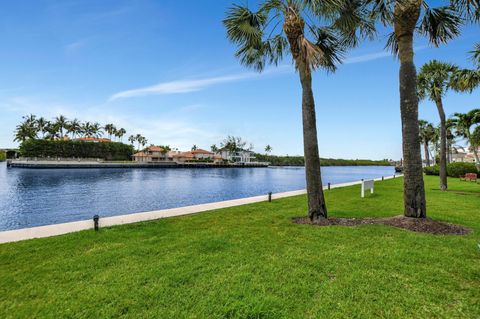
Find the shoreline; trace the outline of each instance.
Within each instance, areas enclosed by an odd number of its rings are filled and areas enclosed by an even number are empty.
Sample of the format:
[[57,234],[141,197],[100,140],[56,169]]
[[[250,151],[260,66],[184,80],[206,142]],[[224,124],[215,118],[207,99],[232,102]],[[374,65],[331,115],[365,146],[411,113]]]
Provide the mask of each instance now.
[[[272,194],[261,195],[237,199],[209,203],[143,212],[106,217],[100,217],[97,224],[100,228],[148,221],[171,217],[190,215],[219,209],[232,207],[278,199],[306,194],[306,189],[301,190],[290,191]],[[0,244],[38,238],[42,238],[56,236],[95,228],[95,223],[93,219],[70,222],[17,229],[0,231]],[[359,185],[363,182],[358,181],[328,185],[323,186],[323,190],[327,191],[330,189]],[[394,175],[372,179],[375,181],[380,181],[393,179],[404,175]]]
[[138,168],[142,169],[165,168],[243,168],[266,167],[270,166],[266,163],[256,162],[249,163],[233,164],[194,163],[182,163],[168,162],[148,163],[126,162],[110,162],[88,161],[42,160],[7,160],[7,167],[12,168],[44,169],[67,169],[90,168]]

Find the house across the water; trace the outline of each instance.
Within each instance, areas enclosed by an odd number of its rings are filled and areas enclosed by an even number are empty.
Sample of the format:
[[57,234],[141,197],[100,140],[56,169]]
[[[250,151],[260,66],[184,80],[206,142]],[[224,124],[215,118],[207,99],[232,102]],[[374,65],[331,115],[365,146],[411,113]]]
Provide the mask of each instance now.
[[253,152],[244,150],[241,150],[234,152],[229,151],[225,149],[221,149],[216,153],[201,149],[183,152],[177,151],[170,151],[158,146],[151,146],[132,155],[132,159],[137,162],[146,163],[153,163],[166,162],[182,164],[187,163],[211,163],[215,164],[234,163],[250,163],[253,158]]

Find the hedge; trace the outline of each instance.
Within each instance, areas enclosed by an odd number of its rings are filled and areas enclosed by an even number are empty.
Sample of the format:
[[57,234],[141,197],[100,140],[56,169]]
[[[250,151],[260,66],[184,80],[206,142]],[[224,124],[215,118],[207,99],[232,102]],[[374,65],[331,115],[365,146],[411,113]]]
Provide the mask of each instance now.
[[23,157],[30,157],[45,158],[49,157],[70,158],[98,158],[108,160],[131,160],[131,156],[133,153],[133,146],[116,142],[97,142],[75,141],[47,140],[35,139],[24,141],[20,146],[20,155]]
[[0,161],[5,161],[6,159],[6,152],[2,150],[0,150]]
[[[321,166],[388,166],[391,164],[386,160],[376,160],[354,159],[341,159],[321,158],[320,161]],[[264,162],[269,162],[273,166],[304,166],[304,156],[279,156],[262,154],[256,153],[254,155],[257,161]]]
[[[477,169],[474,163],[470,163],[459,162],[455,163],[451,163],[447,165],[447,175],[451,177],[459,177],[464,175],[467,173],[477,173]],[[439,175],[439,167],[440,166],[436,165],[434,166],[426,167],[425,166],[424,171],[426,175]]]

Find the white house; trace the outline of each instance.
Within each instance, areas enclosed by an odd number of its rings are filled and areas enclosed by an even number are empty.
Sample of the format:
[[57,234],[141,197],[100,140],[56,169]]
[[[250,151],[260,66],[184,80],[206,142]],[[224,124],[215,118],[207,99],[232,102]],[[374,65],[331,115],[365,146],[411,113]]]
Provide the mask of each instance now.
[[234,152],[231,151],[224,148],[223,148],[218,151],[218,153],[223,159],[231,162],[240,163],[250,163],[255,157],[253,156],[254,152],[247,150],[238,150]]

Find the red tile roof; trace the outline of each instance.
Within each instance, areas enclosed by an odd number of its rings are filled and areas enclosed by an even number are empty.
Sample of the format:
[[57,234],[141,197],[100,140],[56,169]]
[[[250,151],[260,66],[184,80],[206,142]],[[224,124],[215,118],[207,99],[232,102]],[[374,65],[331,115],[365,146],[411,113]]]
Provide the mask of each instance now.
[[113,142],[110,139],[106,138],[89,137],[82,137],[75,139],[78,141],[84,141],[101,142]]
[[204,154],[213,155],[213,153],[209,151],[202,149],[197,149],[190,152],[193,154]]

